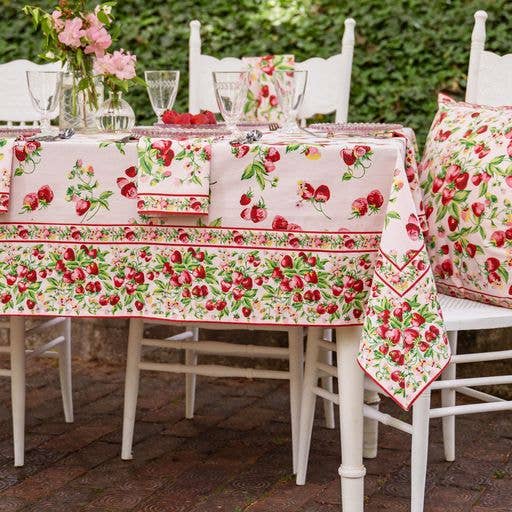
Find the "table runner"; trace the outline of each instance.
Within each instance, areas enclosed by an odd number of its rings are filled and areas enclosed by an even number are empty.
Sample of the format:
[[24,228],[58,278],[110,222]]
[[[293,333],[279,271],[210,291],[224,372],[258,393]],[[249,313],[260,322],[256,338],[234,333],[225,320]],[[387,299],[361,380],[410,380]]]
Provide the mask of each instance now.
[[406,138],[286,138],[273,134],[256,144],[232,146],[221,140],[212,143],[210,169],[210,207],[204,217],[170,216],[158,220],[138,213],[137,183],[138,161],[146,158],[155,141],[142,138],[137,155],[137,144],[119,144],[78,137],[65,142],[43,143],[36,158],[16,162],[9,213],[0,217],[0,313],[11,314],[143,317],[177,321],[277,325],[306,325],[330,327],[365,323],[359,361],[364,370],[400,405],[406,409],[448,362],[449,352],[419,221],[421,214],[415,192],[417,185],[414,166],[405,172]]

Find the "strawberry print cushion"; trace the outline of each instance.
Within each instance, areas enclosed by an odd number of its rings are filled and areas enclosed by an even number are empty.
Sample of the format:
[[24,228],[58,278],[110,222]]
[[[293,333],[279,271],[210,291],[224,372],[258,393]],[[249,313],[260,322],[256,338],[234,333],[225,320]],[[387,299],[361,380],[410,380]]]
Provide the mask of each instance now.
[[242,60],[246,66],[249,74],[249,87],[247,99],[244,109],[244,116],[246,121],[251,122],[261,122],[265,123],[282,121],[282,112],[279,106],[277,95],[273,82],[273,75],[275,70],[294,70],[294,55],[268,55],[261,57],[244,57]]
[[435,117],[429,134],[420,168],[420,175],[428,224],[427,246],[432,260],[438,290],[451,295],[505,307],[512,308],[512,109],[508,107],[491,107],[456,102],[445,96],[440,96],[439,109]]

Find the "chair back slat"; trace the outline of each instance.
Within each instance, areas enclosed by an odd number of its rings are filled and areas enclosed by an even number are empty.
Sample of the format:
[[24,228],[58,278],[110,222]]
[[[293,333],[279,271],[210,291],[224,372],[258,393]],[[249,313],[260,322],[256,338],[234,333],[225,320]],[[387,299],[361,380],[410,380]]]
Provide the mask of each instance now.
[[483,11],[477,11],[474,16],[475,22],[472,35],[466,94],[466,102],[497,106],[502,105],[512,105],[512,53],[502,56],[485,50],[487,13]]
[[39,65],[27,60],[15,60],[7,63],[0,64],[0,123],[6,124],[11,127],[14,123],[21,126],[27,126],[36,123],[40,120],[41,116],[33,107],[30,97],[25,72],[31,70],[59,71],[61,67],[60,63],[54,63]]

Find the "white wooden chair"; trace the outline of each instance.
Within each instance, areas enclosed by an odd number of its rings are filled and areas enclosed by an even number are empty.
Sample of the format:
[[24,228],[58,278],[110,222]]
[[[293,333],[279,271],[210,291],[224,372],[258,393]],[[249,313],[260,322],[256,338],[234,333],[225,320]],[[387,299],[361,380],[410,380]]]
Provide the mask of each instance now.
[[[61,63],[52,63],[39,65],[28,60],[22,59],[0,64],[0,125],[24,127],[38,125],[41,118],[40,114],[34,109],[31,101],[26,78],[26,71],[36,70],[47,71],[61,71]],[[54,116],[58,116],[58,109]]]
[[[457,333],[461,330],[480,330],[512,327],[512,310],[463,299],[440,295],[440,302],[453,356],[450,364],[443,373],[442,379],[435,382],[419,398],[413,406],[413,418],[410,424],[379,411],[377,402],[364,404],[365,424],[364,452],[366,457],[375,457],[377,453],[378,421],[412,435],[411,462],[411,512],[423,512],[428,450],[429,422],[431,418],[442,418],[445,457],[447,461],[455,461],[455,415],[512,410],[512,403],[472,388],[479,386],[512,384],[512,375],[486,376],[460,379],[456,378],[456,364],[512,359],[512,349],[480,353],[457,355]],[[497,105],[512,104],[512,91],[509,87],[508,77],[512,78],[512,54],[501,57],[484,50],[485,40],[485,22],[487,15],[484,11],[475,12],[475,23],[472,38],[466,101]],[[335,369],[319,362],[318,355],[321,351],[335,351],[336,345],[320,337],[320,332],[312,330],[308,339],[301,420],[297,482],[300,486],[305,482],[314,412],[314,402],[317,395],[337,403],[339,399],[337,394],[330,393],[317,385],[318,375],[336,375]],[[483,402],[456,406],[456,392]],[[430,403],[431,392],[435,390],[441,390],[442,407],[431,408]],[[379,388],[367,378],[365,384],[367,395],[378,396]]]
[[[144,320],[132,319],[130,322],[125,389],[122,449],[122,459],[127,460],[131,459],[140,370],[159,371],[186,374],[186,418],[192,418],[194,413],[195,385],[196,376],[281,379],[290,381],[290,396],[293,466],[295,472],[298,451],[300,406],[302,389],[304,338],[303,328],[298,327],[286,328],[255,326],[234,326],[230,324],[216,324],[194,325],[191,331],[184,332],[165,340],[144,338]],[[198,328],[221,330],[243,329],[248,330],[284,331],[288,333],[288,348],[261,346],[213,341],[198,341]],[[266,369],[246,368],[225,365],[205,364],[197,364],[197,354],[208,354],[239,357],[281,359],[289,361],[288,371]],[[142,347],[154,347],[177,350],[185,350],[185,364],[177,363],[170,364],[142,361]],[[151,322],[151,324],[170,324],[162,322]],[[190,328],[190,323],[184,326]]]
[[[304,101],[300,114],[301,118],[305,119],[316,114],[336,113],[336,122],[347,122],[354,44],[354,33],[355,21],[348,17],[345,21],[345,29],[341,46],[341,52],[326,59],[315,57],[296,64],[296,69],[308,71],[308,81]],[[243,67],[241,59],[231,57],[220,59],[201,53],[200,21],[194,20],[190,24],[189,59],[189,111],[196,114],[201,110],[209,110],[213,112],[219,112],[214,92],[212,75],[213,71],[223,71],[237,70]]]
[[[25,318],[21,316],[16,316],[0,320],[0,329],[9,329],[10,346],[0,346],[0,353],[10,354],[10,369],[0,369],[0,377],[9,377],[11,381],[14,453],[14,466],[24,466],[25,414],[25,375],[26,361],[34,357],[53,357],[59,359],[59,371],[65,421],[69,424],[73,422],[72,378],[71,361],[71,320],[67,318],[55,318],[47,320],[29,329],[25,329]],[[25,350],[25,338],[30,336],[58,326],[61,334],[33,350]]]

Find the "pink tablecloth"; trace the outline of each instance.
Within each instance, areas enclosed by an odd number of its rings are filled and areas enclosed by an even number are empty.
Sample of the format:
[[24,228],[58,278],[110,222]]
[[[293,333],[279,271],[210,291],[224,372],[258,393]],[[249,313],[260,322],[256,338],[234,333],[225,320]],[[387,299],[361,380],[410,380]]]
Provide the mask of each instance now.
[[161,220],[138,214],[137,169],[140,158],[150,163],[148,172],[173,180],[174,159],[154,157],[154,141],[146,139],[130,144],[101,143],[96,139],[76,137],[64,142],[44,143],[38,148],[17,145],[9,213],[0,217],[0,314],[142,317],[192,322],[220,322],[244,324],[334,326],[365,324],[359,361],[364,370],[406,409],[424,388],[446,365],[450,356],[420,225],[421,207],[413,152],[410,145],[406,163],[406,137],[287,140],[270,134],[261,143],[233,147],[221,140],[211,145],[209,214],[205,215],[168,215]]

